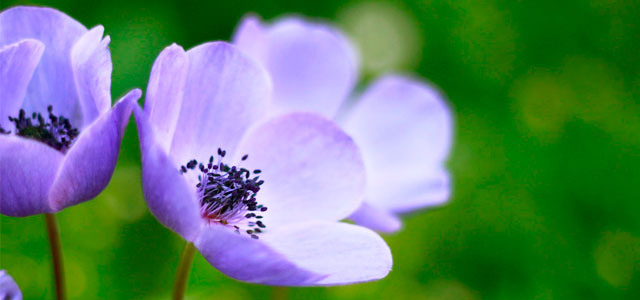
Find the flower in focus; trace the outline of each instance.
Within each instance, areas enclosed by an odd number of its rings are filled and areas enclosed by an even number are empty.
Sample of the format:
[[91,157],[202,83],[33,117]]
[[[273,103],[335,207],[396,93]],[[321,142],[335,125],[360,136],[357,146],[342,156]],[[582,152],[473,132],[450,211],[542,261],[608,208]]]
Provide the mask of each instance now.
[[353,91],[358,77],[358,61],[355,52],[346,37],[336,29],[324,24],[309,22],[296,17],[284,18],[272,24],[264,24],[257,17],[247,16],[236,31],[234,42],[238,47],[265,67],[272,79],[274,92],[270,110],[273,115],[297,111],[314,112],[337,120],[345,131],[352,137],[362,152],[367,174],[366,198],[361,206],[350,218],[356,223],[380,231],[391,232],[399,229],[402,225],[396,215],[422,208],[441,204],[448,200],[450,192],[449,175],[444,166],[451,144],[452,126],[450,111],[441,96],[427,84],[406,76],[391,74],[378,79],[357,96]]
[[22,294],[18,286],[11,276],[4,270],[0,270],[0,299],[13,300],[22,300]]
[[144,111],[135,105],[134,111],[141,141],[143,189],[148,206],[159,221],[193,244],[213,266],[229,276],[238,280],[262,284],[299,286],[343,284],[374,280],[386,276],[392,264],[389,248],[376,233],[363,227],[339,222],[358,208],[364,195],[364,170],[360,155],[353,141],[332,122],[316,114],[306,113],[285,114],[271,119],[262,120],[271,92],[269,77],[261,67],[230,44],[215,42],[201,45],[186,52],[178,45],[168,46],[156,60],[151,71]]
[[132,104],[142,93],[134,89],[111,109],[110,85],[112,66],[108,48],[109,36],[103,38],[103,26],[97,26],[90,30],[68,16],[54,9],[34,7],[16,7],[0,12],[0,106],[0,214],[19,217],[52,212],[95,198],[108,184],[116,164],[124,128],[130,116]]

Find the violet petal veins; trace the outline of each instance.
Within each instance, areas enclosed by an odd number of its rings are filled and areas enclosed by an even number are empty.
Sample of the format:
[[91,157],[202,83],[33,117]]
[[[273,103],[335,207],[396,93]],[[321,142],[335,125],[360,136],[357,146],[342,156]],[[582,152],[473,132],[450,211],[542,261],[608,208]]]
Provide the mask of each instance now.
[[271,24],[264,24],[258,17],[250,15],[239,25],[234,37],[234,43],[242,50],[264,66],[272,79],[274,91],[270,109],[272,115],[295,111],[314,112],[340,121],[341,126],[355,141],[362,152],[367,173],[366,202],[350,218],[357,223],[379,231],[392,232],[401,228],[398,214],[445,203],[450,197],[450,179],[444,165],[449,152],[452,136],[452,117],[446,102],[436,90],[424,82],[402,75],[390,74],[376,80],[360,94],[352,91],[357,78],[357,58],[350,43],[340,31],[326,24],[310,22],[298,17],[285,17]]
[[151,211],[160,222],[194,244],[202,255],[217,269],[236,280],[272,285],[308,286],[346,284],[380,279],[389,272],[392,262],[389,248],[377,234],[366,228],[337,222],[353,213],[361,204],[364,196],[365,172],[361,156],[352,139],[331,121],[313,113],[293,113],[265,119],[264,114],[269,104],[272,87],[268,74],[256,63],[232,45],[222,42],[205,43],[187,51],[176,45],[169,46],[159,55],[152,69],[144,111],[136,106],[134,110],[141,141],[143,187],[146,201]]
[[135,89],[125,96],[112,108],[110,91],[112,66],[108,48],[109,36],[103,37],[103,26],[97,26],[90,30],[63,13],[51,8],[31,7],[14,7],[0,13],[0,126],[0,206],[1,214],[20,217],[43,213],[52,213],[93,198],[106,187],[114,170],[125,126],[129,119],[133,103],[140,97],[142,91]]

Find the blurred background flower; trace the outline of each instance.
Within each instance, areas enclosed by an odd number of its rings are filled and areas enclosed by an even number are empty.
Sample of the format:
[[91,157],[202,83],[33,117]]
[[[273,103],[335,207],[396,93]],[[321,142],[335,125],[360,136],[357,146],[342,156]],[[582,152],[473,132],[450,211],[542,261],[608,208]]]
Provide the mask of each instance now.
[[[268,21],[292,12],[337,23],[361,49],[364,82],[389,70],[411,72],[426,78],[446,92],[456,118],[456,137],[449,165],[453,180],[452,198],[448,206],[408,216],[403,232],[386,237],[394,257],[394,269],[383,281],[333,288],[290,288],[290,298],[330,299],[392,298],[449,299],[632,299],[640,297],[639,251],[640,221],[640,103],[640,39],[640,4],[636,1],[486,1],[481,4],[470,1],[294,1],[167,1],[119,0],[90,4],[77,0],[53,1],[1,1],[0,10],[18,4],[53,5],[90,28],[101,23],[112,40],[113,76],[112,95],[121,95],[133,86],[145,87],[153,60],[163,48],[174,42],[189,48],[205,41],[230,38],[236,25],[247,12],[255,12]],[[131,123],[124,138],[119,164],[110,186],[94,201],[65,210],[59,216],[69,275],[81,279],[82,284],[68,286],[70,298],[159,299],[168,296],[182,241],[150,216],[140,195],[139,178],[139,152],[135,127]],[[51,294],[49,277],[32,275],[49,271],[48,249],[41,218],[1,218],[0,267],[10,272],[27,298],[44,298]],[[270,288],[236,282],[213,269],[200,255],[196,257],[188,288],[190,298],[253,299],[272,293]],[[373,33],[385,33],[387,40]]]
[[392,233],[402,228],[398,215],[446,203],[450,194],[450,180],[448,172],[443,168],[451,147],[453,120],[447,103],[436,89],[421,80],[390,72],[377,78],[361,91],[352,91],[359,77],[358,67],[359,55],[355,53],[354,46],[338,28],[325,23],[315,22],[296,16],[285,16],[270,24],[262,22],[258,17],[250,14],[239,23],[233,38],[234,44],[261,64],[269,74],[273,88],[268,114],[276,115],[292,111],[304,111],[319,114],[334,120],[347,132],[357,145],[364,161],[367,182],[365,199],[360,208],[348,218],[356,223],[383,232]]

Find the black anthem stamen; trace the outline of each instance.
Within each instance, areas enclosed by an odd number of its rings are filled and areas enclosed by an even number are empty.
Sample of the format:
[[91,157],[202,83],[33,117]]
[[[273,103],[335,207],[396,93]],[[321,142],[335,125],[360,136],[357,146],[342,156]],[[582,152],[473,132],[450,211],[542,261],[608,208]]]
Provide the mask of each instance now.
[[[15,124],[16,131],[15,135],[36,140],[46,144],[55,149],[64,153],[70,148],[73,141],[79,134],[78,129],[73,127],[68,119],[61,116],[57,116],[52,113],[53,108],[50,104],[47,109],[49,115],[47,120],[39,113],[33,113],[30,118],[22,108],[17,118],[9,116],[9,121]],[[4,129],[0,125],[0,134],[10,134],[11,132]]]
[[[195,170],[197,166],[201,174],[198,177],[197,191],[202,211],[202,217],[211,222],[215,222],[225,225],[233,226],[236,232],[241,232],[241,225],[245,225],[251,229],[243,230],[253,238],[258,240],[258,235],[266,226],[262,221],[263,216],[257,214],[267,211],[267,207],[258,203],[256,197],[260,187],[265,182],[255,175],[261,174],[261,170],[250,171],[244,168],[223,164],[222,159],[226,155],[226,151],[219,148],[217,152],[218,161],[214,163],[214,156],[210,156],[208,164],[199,163],[195,159],[188,162],[180,168],[181,173],[186,173],[190,170]],[[248,155],[244,155],[240,160],[244,161],[248,159]]]

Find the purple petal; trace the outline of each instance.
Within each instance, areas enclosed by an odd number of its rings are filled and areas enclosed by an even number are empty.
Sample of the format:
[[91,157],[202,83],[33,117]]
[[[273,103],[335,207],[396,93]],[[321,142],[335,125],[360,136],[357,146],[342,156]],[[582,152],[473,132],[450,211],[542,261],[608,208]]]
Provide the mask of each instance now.
[[221,225],[206,226],[195,243],[199,251],[210,264],[225,274],[235,279],[247,282],[272,285],[300,286],[311,285],[325,276],[300,268],[283,256],[258,240],[251,239],[247,234],[237,233],[231,228],[227,228]]
[[11,216],[21,217],[54,211],[49,202],[48,193],[63,159],[62,153],[40,142],[11,135],[0,135],[0,181],[0,213]]
[[262,171],[261,177],[265,182],[258,194],[259,201],[268,207],[264,221],[269,223],[294,222],[308,220],[339,220],[348,216],[360,206],[363,197],[365,181],[364,168],[358,149],[350,138],[332,122],[316,114],[306,113],[293,113],[274,118],[254,128],[245,136],[236,156],[238,161],[241,155],[248,154],[248,159],[241,164],[251,170],[258,169]]
[[30,39],[26,39],[4,47],[0,48],[0,92],[0,126],[6,130],[13,130],[14,124],[8,121],[8,116],[17,116],[26,92],[27,86],[40,59],[44,50],[44,45],[39,41]]
[[367,201],[381,208],[389,208],[408,207],[405,203],[413,202],[412,197],[424,197],[421,193],[433,189],[448,188],[448,182],[444,184],[439,172],[449,152],[452,135],[452,125],[451,114],[445,102],[438,93],[423,83],[401,76],[392,75],[383,78],[372,85],[364,94],[347,117],[344,128],[354,139],[362,152],[367,170]]
[[83,127],[89,125],[100,115],[106,112],[111,106],[111,95],[110,91],[112,66],[110,53],[108,47],[110,40],[109,36],[102,38],[104,30],[103,26],[96,26],[81,37],[73,47],[71,54],[71,62],[76,84],[79,101],[82,111]]
[[274,88],[274,108],[277,113],[296,111],[316,112],[330,118],[334,117],[338,109],[356,84],[358,63],[351,45],[343,34],[334,28],[318,23],[312,23],[293,17],[285,18],[266,28],[261,28],[258,18],[250,17],[244,20],[234,38],[235,43],[242,49],[264,65],[272,79]]
[[278,228],[272,228],[259,239],[284,256],[290,261],[301,268],[328,276],[312,285],[339,285],[376,280],[385,277],[391,269],[392,261],[390,250],[382,238],[371,230],[359,226],[336,222],[308,222],[310,223],[290,224],[293,226],[282,226]]
[[22,300],[22,294],[18,286],[11,276],[4,270],[0,270],[0,299],[15,300]]
[[83,130],[66,155],[49,194],[52,207],[57,211],[62,209],[91,199],[97,196],[108,184],[115,168],[125,127],[129,120],[132,106],[141,95],[141,90],[134,89],[122,98],[113,108]]
[[267,54],[269,42],[268,44],[267,28],[263,26],[259,17],[252,14],[245,16],[236,30],[233,37],[233,43],[240,49],[252,57],[260,62],[265,61]]
[[[393,189],[370,189],[372,195],[376,195],[377,202],[366,200],[369,202],[375,203],[381,207],[395,213],[406,213],[417,209],[436,206],[443,204],[450,198],[451,189],[449,176],[448,172],[442,169],[432,171],[429,175],[410,181],[399,183]],[[402,199],[399,201],[382,201],[382,199]]]
[[161,223],[174,231],[189,241],[193,241],[197,237],[204,222],[201,216],[199,204],[196,198],[195,186],[189,186],[187,181],[181,174],[178,167],[166,153],[158,141],[157,136],[146,114],[136,105],[134,111],[139,134],[142,157],[142,182],[145,199],[150,210]]
[[388,233],[394,232],[398,230],[402,227],[401,221],[393,214],[368,203],[364,202],[358,210],[349,217],[353,221],[359,225],[378,231]]
[[162,146],[165,151],[169,151],[180,112],[188,70],[188,59],[186,54],[180,45],[173,44],[162,51],[154,63],[148,85],[146,96],[144,109],[155,129],[158,139],[158,143]]
[[268,76],[262,68],[231,45],[223,42],[213,42],[204,44],[187,51],[190,66],[181,109],[171,148],[171,155],[177,163],[183,164],[192,159],[205,160],[219,147],[233,152],[243,134],[250,125],[264,113],[271,91]]
[[60,11],[51,8],[31,7],[14,7],[0,13],[0,47],[9,44],[28,38],[35,39],[45,44],[45,50],[28,86],[22,106],[28,112],[39,112],[46,116],[46,106],[53,105],[56,114],[65,116],[70,119],[72,124],[82,124],[80,111],[73,73],[71,67],[71,48],[80,37],[87,31],[84,26]]

